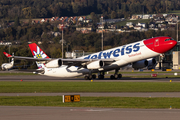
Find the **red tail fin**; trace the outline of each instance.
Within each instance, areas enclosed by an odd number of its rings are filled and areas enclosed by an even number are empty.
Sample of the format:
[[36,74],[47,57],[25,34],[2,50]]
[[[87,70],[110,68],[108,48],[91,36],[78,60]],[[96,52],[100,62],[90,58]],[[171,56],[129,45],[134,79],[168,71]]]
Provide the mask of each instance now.
[[39,46],[38,47],[36,43],[31,43],[33,44],[29,44],[29,46],[33,56],[35,57],[33,58],[49,58],[46,54],[46,52],[45,54],[43,50],[42,52],[42,50]]
[[3,52],[6,57],[12,57],[12,56],[5,52]]

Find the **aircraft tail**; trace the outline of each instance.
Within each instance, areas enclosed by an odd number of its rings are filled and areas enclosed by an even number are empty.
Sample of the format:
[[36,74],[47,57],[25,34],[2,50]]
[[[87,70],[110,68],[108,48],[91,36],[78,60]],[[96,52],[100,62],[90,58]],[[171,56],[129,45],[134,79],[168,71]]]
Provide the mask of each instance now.
[[[33,56],[35,57],[33,58],[49,58],[43,50],[42,52],[42,49],[35,43],[31,43],[33,44],[29,44],[29,47],[31,51]],[[42,62],[36,61],[36,63],[38,67],[38,69],[46,68],[45,67],[44,62]]]
[[[7,58],[11,58],[11,62],[10,62],[12,65],[14,65],[14,59],[13,56],[14,56],[14,53],[12,53],[12,55],[8,54],[9,53],[3,52],[3,53]],[[12,58],[11,57],[12,57]]]

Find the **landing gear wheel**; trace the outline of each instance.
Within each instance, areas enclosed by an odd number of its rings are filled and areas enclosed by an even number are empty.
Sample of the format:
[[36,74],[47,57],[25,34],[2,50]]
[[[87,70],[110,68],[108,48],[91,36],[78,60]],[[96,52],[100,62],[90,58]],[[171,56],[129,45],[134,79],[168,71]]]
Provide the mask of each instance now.
[[92,75],[91,75],[88,76],[90,81],[92,79]]
[[98,79],[104,79],[104,75],[100,75],[99,74]]
[[96,79],[96,75],[92,75],[92,79]]
[[104,72],[102,71],[98,73],[98,79],[104,79]]
[[118,78],[122,78],[122,74],[118,74]]
[[118,74],[114,74],[114,79],[118,79]]
[[114,79],[115,78],[113,74],[112,76],[111,74],[110,79]]
[[89,80],[89,76],[85,76],[84,78],[85,80]]
[[110,79],[117,79],[120,78],[118,79],[122,78],[122,74],[113,74],[115,75],[112,75],[111,74]]

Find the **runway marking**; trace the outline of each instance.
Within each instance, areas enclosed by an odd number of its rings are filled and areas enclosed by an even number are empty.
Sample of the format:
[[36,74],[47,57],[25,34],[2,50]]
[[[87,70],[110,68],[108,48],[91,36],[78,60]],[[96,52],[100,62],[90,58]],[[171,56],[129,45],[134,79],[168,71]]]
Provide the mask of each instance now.
[[112,111],[112,109],[70,109],[70,111],[84,111],[91,112],[95,112],[100,111],[98,112],[107,111]]

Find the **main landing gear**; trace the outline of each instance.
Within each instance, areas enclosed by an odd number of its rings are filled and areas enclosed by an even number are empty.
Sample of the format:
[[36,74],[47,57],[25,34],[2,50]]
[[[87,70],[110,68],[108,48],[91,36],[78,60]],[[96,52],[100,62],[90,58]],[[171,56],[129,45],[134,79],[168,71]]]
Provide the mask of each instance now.
[[[115,74],[110,76],[110,79],[118,79],[122,78],[122,74],[118,74],[119,70],[118,68],[116,71],[115,69]],[[87,80],[96,79],[96,75],[94,74],[88,74],[86,75],[85,75],[84,79]],[[99,72],[98,75],[98,79],[104,79],[104,72]]]
[[118,79],[122,78],[122,74],[113,74],[115,75],[112,75],[111,74],[110,79],[117,79],[120,78]]
[[110,76],[110,79],[117,79],[120,78],[118,79],[122,78],[122,74],[118,74],[119,70],[120,69],[116,69],[115,72],[115,74]]
[[88,74],[90,75],[87,75],[84,77],[86,81],[87,80],[96,79],[96,75],[95,74],[91,75],[93,74]]
[[[96,75],[94,74],[87,74],[89,75],[85,75],[84,79],[87,80],[96,79]],[[104,72],[99,72],[98,75],[98,79],[104,79]]]
[[104,72],[99,72],[98,75],[98,79],[104,79]]

